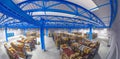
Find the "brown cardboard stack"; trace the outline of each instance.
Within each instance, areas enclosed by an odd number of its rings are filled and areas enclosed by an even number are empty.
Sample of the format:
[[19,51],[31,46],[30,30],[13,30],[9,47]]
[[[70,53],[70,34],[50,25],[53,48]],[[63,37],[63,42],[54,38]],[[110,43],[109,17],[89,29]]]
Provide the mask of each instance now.
[[[61,53],[62,59],[66,58],[67,59],[73,59],[71,58],[76,59],[86,59],[91,58],[92,59],[94,57],[95,53],[97,53],[100,43],[98,42],[94,42],[87,39],[83,36],[79,35],[76,35],[68,33],[54,33],[53,36],[55,42],[57,46],[57,48],[59,48],[62,52]],[[66,45],[67,48],[65,48]],[[67,53],[68,50],[69,53]],[[78,53],[78,55],[75,54]],[[62,44],[62,48],[61,46]]]
[[9,57],[11,58],[9,59],[19,59],[19,55],[18,55],[16,50],[12,47],[7,44],[3,45],[5,46],[7,52]]
[[[33,35],[28,35],[27,37],[20,36],[19,38],[22,38],[18,40],[16,40],[12,42],[8,42],[9,45],[10,47],[10,48],[7,48],[8,45],[5,44],[5,47],[9,55],[9,54],[11,59],[13,58],[14,59],[16,58],[19,59],[19,57],[22,58],[26,59],[27,58],[27,52],[30,52],[33,51],[33,49],[35,49],[35,44],[36,44],[36,41],[35,40],[36,40],[36,36]],[[13,51],[15,54],[12,54]],[[14,55],[15,55],[15,58]],[[12,56],[12,58],[11,57]],[[16,57],[16,56],[18,56]],[[14,52],[15,51],[15,52]],[[18,58],[17,57],[18,57]]]
[[65,44],[64,44],[62,45],[61,46],[61,50],[62,48],[61,55],[61,59],[82,59],[82,57],[78,54],[80,53],[76,53],[72,50]]
[[12,42],[11,45],[17,52],[19,56],[19,57],[24,58],[26,58],[24,45],[25,44],[21,43],[16,42],[18,43]]

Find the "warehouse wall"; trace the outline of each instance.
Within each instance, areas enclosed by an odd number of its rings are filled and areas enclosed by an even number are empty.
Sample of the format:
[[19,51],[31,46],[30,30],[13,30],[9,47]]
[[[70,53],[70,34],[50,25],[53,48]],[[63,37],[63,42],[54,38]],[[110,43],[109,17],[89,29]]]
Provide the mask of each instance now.
[[1,28],[0,31],[0,45],[1,43],[1,42],[5,41],[5,32],[3,28]]
[[116,19],[113,24],[112,27],[111,29],[110,27],[110,32],[112,37],[110,38],[112,38],[110,50],[107,57],[109,57],[106,59],[120,59],[120,0],[117,1],[119,1],[118,4],[119,8],[118,6],[118,13]]
[[[3,42],[7,41],[4,39],[6,39],[5,32],[4,28],[1,28],[0,31],[0,43]],[[14,33],[15,36],[20,35],[23,33],[20,29],[8,29],[7,32],[10,33]]]

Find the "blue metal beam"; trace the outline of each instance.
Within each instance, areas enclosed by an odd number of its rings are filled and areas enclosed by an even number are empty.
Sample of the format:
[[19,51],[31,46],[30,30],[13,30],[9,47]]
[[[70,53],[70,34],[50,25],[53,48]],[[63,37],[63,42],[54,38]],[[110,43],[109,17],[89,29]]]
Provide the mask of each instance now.
[[110,0],[111,9],[110,7],[111,11],[111,18],[109,26],[111,28],[112,27],[112,23],[113,23],[116,17],[118,9],[118,0]]
[[[87,28],[89,29],[89,26],[64,26],[60,25],[62,26],[50,25],[46,25],[45,28],[63,28],[72,29],[70,28],[74,29],[78,29]],[[108,27],[102,27],[98,26],[100,27],[94,27],[97,28],[110,28]]]
[[46,28],[46,36],[50,35],[48,33],[48,28]]
[[41,47],[43,51],[46,51],[45,45],[44,34],[44,19],[41,19],[42,24],[41,25],[40,31],[41,43]]
[[7,27],[5,27],[5,30],[6,42],[8,42],[8,36],[7,31]]
[[[73,15],[77,15],[78,16],[83,17],[89,20],[90,18],[80,14],[76,14],[76,13],[65,10],[55,9],[45,9],[46,12],[56,12],[65,13]],[[36,11],[44,12],[44,9],[31,9],[29,10],[23,10],[26,12],[38,12]]]
[[64,4],[67,6],[74,12],[77,11],[75,9],[68,4]]
[[58,3],[47,6],[46,9],[50,8],[51,7],[56,6],[61,4],[59,1]]
[[40,33],[41,41],[41,46],[42,50],[46,51],[44,50],[46,50],[45,47],[44,36],[44,28],[41,27],[40,29]]
[[[58,1],[55,0],[53,1],[60,2],[63,4],[69,4],[76,7],[80,8],[85,11],[89,13],[95,17],[97,20],[98,18],[99,23],[104,25],[105,27],[105,24],[99,20],[101,19],[99,18],[94,14],[88,10],[80,6],[70,2],[63,0],[62,1],[56,0]],[[85,18],[89,20],[89,19],[90,18],[83,15],[74,13],[76,12],[71,12],[63,10],[55,9],[46,9],[46,11],[52,11],[53,10],[55,12],[59,12],[71,14],[77,15]],[[40,10],[35,9],[37,10],[26,10],[30,12],[31,11],[45,11],[43,10],[38,9]],[[38,0],[31,0],[22,2],[23,3],[33,1],[40,1]],[[19,5],[22,3],[18,4]],[[94,20],[93,19],[93,21],[94,21]]]
[[33,2],[31,3],[39,7],[43,7],[42,6]]
[[[95,9],[103,7],[107,5],[110,5],[109,1],[108,3],[103,4],[93,8],[89,9],[89,11],[91,11]],[[83,14],[87,12],[81,11],[80,14]]]
[[[45,20],[45,22],[56,22],[67,23],[71,23],[75,24],[86,25],[84,23],[72,22],[65,21],[61,20]],[[58,24],[58,26],[59,26],[59,25]]]
[[9,18],[8,17],[0,19],[0,23],[1,22],[5,20]]
[[[91,24],[96,25],[98,26],[99,24],[86,20],[81,19],[77,18],[70,17],[62,16],[49,15],[33,15],[33,17],[40,17],[38,16],[42,17],[41,16],[51,17],[55,17],[56,18],[61,17],[62,19],[60,20],[65,20],[62,18],[69,18],[67,20],[75,19],[73,20],[77,21],[76,20],[78,21],[87,22]],[[51,20],[53,19],[48,19]]]
[[[35,20],[30,16],[28,15],[17,6],[10,0],[3,0],[5,1],[0,1],[0,9],[1,7],[0,12],[12,17],[20,20],[23,21],[33,24],[36,24],[34,25],[39,26],[41,24],[39,22]],[[28,21],[28,19],[29,19],[29,20]]]
[[19,28],[19,27],[22,28],[38,28],[40,27],[31,26],[27,26],[21,25],[15,26],[17,25],[10,25],[10,27]]

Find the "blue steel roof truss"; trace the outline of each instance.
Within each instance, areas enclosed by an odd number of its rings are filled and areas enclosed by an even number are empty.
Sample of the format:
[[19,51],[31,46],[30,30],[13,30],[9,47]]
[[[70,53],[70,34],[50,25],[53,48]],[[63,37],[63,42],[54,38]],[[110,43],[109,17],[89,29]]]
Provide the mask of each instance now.
[[[110,5],[111,5],[111,18],[110,25],[108,26],[106,26],[102,20],[94,14],[95,13],[89,12],[94,9],[96,9],[94,8],[89,10],[86,9],[80,6],[70,2],[63,0],[48,0],[50,1],[46,0],[45,1],[41,0],[28,0],[20,3],[16,5],[9,0],[5,0],[9,3],[13,5],[11,6],[7,6],[7,3],[4,1],[0,1],[0,6],[2,9],[0,11],[1,12],[5,14],[7,15],[5,15],[1,16],[0,20],[1,22],[7,20],[8,16],[15,18],[14,20],[11,20],[7,21],[2,25],[5,26],[12,28],[15,28],[17,26],[19,28],[40,28],[40,25],[43,24],[40,20],[43,19],[44,19],[45,23],[44,22],[45,26],[43,27],[48,28],[88,28],[92,25],[95,28],[109,28],[112,24],[115,18],[117,11],[117,4],[116,0],[110,0],[110,3],[108,3],[101,5],[97,7],[96,8],[99,8],[103,6]],[[72,15],[76,15],[72,18],[73,17],[57,16],[51,15],[47,15],[46,16],[46,12],[56,12],[68,14]],[[22,10],[25,6],[26,6],[30,4],[30,3],[35,5],[39,7],[41,8],[34,9]],[[70,9],[69,10],[54,8],[56,6],[61,6],[59,5],[63,5]],[[38,12],[36,11],[44,12],[45,14],[45,15],[33,15],[33,12]],[[57,2],[54,4],[48,5],[46,4],[50,2],[49,1]],[[39,17],[41,18],[38,20],[34,20],[32,17]],[[40,5],[34,2],[38,1],[42,3],[44,5]],[[87,20],[85,20],[77,18],[75,17],[77,16],[82,17]],[[15,22],[16,19],[17,19],[21,21],[19,22]],[[81,11],[77,10],[79,9],[83,10]],[[85,12],[88,15],[84,15]],[[52,20],[55,18],[56,18],[56,20]],[[5,16],[7,17],[5,18],[4,16]],[[11,22],[13,21],[13,23],[11,23]],[[55,26],[58,25],[60,26]],[[31,17],[29,16],[33,16]],[[10,23],[9,21],[10,21],[11,21]],[[18,10],[15,10],[16,9]],[[45,17],[42,17],[43,16]],[[51,18],[48,18],[49,17]],[[80,22],[77,22],[78,21]],[[30,24],[32,25],[29,25]]]
[[[75,12],[78,11],[77,8],[81,8],[82,9],[81,7],[78,7],[78,5],[77,6],[71,5],[74,6],[76,8],[76,10],[74,9],[70,6],[71,4],[70,3],[61,2],[62,3],[54,4],[52,5],[52,7],[49,6],[49,7],[46,6],[46,7],[43,8],[42,7],[38,9],[25,10],[26,12],[34,12],[34,11],[51,11],[52,12],[53,11],[53,12],[62,12],[62,13],[73,14],[73,15],[77,15],[77,16],[84,17],[84,18],[87,18],[89,20],[90,18]],[[60,10],[60,9],[54,9],[52,7],[56,6],[57,5],[63,4],[69,7],[68,8],[72,9],[74,11]],[[96,19],[98,19],[99,22],[99,18],[93,14],[90,14],[93,15]],[[100,22],[100,24],[104,25],[104,23],[103,22]],[[86,9],[83,9],[86,12],[90,13],[90,12],[86,11]],[[60,1],[57,1],[57,2],[60,2]],[[30,3],[33,3],[33,2],[30,2]],[[37,6],[40,6],[37,4]],[[92,20],[93,22],[94,20]],[[41,2],[43,2],[41,1]],[[28,1],[29,2],[29,1]],[[35,3],[35,2],[34,2]],[[47,2],[46,2],[47,3]]]

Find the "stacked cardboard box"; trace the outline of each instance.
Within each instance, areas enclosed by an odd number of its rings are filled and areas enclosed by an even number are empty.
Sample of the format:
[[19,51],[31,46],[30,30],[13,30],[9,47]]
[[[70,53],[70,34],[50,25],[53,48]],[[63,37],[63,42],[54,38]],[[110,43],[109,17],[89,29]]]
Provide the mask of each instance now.
[[8,55],[10,58],[11,59],[19,59],[19,55],[18,55],[16,50],[12,47],[6,43],[7,44],[4,44],[5,47]]
[[[73,34],[80,35],[84,34],[85,39],[86,38],[89,38],[89,34],[85,33],[77,32],[73,32]],[[98,34],[96,33],[92,33],[92,39],[93,39],[97,38]]]
[[[33,51],[35,49],[36,41],[35,41],[36,40],[36,36],[33,35],[30,35],[26,37],[20,36],[19,38],[21,38],[21,40],[16,40],[12,42],[8,42],[8,44],[5,44],[6,51],[8,52],[8,55],[10,55],[10,59],[15,59],[16,58],[19,59],[19,58],[27,59],[28,55],[27,55],[27,52],[30,52]],[[8,46],[10,46],[9,48]],[[9,44],[9,45],[8,45]],[[11,58],[12,57],[12,58]]]
[[[63,58],[70,59],[84,59],[93,58],[95,54],[96,53],[97,53],[100,43],[98,42],[94,42],[87,39],[83,36],[79,35],[72,34],[68,33],[55,33],[53,34],[54,40],[55,42],[57,47],[59,48],[61,52],[61,56],[63,56],[60,58],[65,59]],[[70,53],[67,53],[68,52]]]

